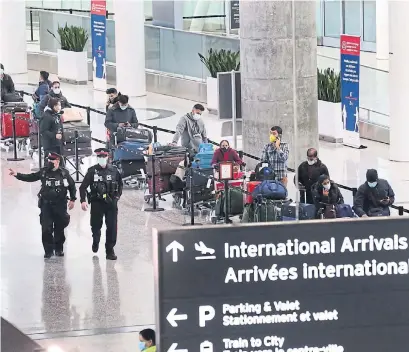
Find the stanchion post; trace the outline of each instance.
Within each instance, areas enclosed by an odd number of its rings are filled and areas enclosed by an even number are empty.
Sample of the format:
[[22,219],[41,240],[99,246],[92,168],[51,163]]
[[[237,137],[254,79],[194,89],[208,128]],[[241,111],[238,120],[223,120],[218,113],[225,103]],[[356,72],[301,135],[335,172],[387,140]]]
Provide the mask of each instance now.
[[230,222],[229,219],[228,208],[229,210],[229,180],[224,180],[224,190],[225,194],[224,209],[225,216],[224,223],[227,224]]
[[193,176],[194,168],[192,167],[190,167],[189,179],[190,195],[190,223],[186,223],[181,226],[188,226],[203,225],[200,223],[195,223],[195,219],[194,216],[195,212],[194,199],[194,195]]
[[8,161],[21,161],[25,159],[23,158],[18,158],[17,153],[17,146],[16,127],[16,118],[15,111],[14,107],[11,111],[12,119],[12,135],[13,133],[14,156],[13,158],[7,158]]
[[42,148],[41,137],[39,125],[39,120],[37,120],[38,126],[38,147],[39,169],[43,168],[42,167]]
[[30,16],[30,34],[31,42],[35,41],[34,40],[33,27],[33,13],[31,9],[29,14]]
[[403,206],[399,206],[398,208],[398,212],[399,216],[403,216],[404,214],[404,207]]
[[163,208],[157,207],[156,200],[156,179],[155,160],[155,156],[154,152],[151,156],[152,174],[152,195],[151,193],[153,203],[153,207],[151,208],[146,208],[145,211],[148,212],[157,212],[162,211],[165,209]]
[[355,197],[358,191],[358,189],[356,188],[354,188],[352,189],[353,197]]
[[90,126],[91,120],[91,108],[89,106],[86,108],[87,116],[87,122],[88,126]]
[[[186,153],[185,156],[184,162],[184,166],[185,174],[189,164],[189,153]],[[186,208],[187,196],[187,192],[186,187],[184,187],[183,192],[183,208]]]
[[75,166],[76,172],[75,170],[76,178],[75,176],[76,180],[74,181],[79,182],[79,163],[78,146],[78,140],[79,136],[78,131],[77,129],[76,131],[74,131],[75,140],[74,141],[74,145],[75,151],[74,149],[75,155]]
[[153,142],[156,143],[157,143],[158,139],[157,141],[157,135],[158,129],[157,131],[157,126],[153,126],[152,128],[153,134]]

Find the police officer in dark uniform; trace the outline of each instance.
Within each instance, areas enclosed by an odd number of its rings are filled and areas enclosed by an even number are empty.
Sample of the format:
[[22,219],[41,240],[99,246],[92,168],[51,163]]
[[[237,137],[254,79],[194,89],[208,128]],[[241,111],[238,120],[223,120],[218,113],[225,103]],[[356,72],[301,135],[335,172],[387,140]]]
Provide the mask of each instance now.
[[[80,195],[81,207],[85,212],[88,208],[86,198],[88,195],[88,201],[91,205],[91,217],[90,221],[93,238],[92,252],[98,252],[104,215],[106,226],[106,242],[105,246],[106,252],[106,259],[111,260],[116,260],[117,256],[115,255],[114,248],[117,238],[117,226],[118,208],[117,203],[122,194],[123,185],[122,178],[118,170],[113,166],[108,163],[109,150],[105,148],[100,148],[95,150],[97,157],[98,164],[89,168],[79,189]],[[87,188],[90,188],[90,192],[87,194]]]
[[41,180],[42,185],[39,194],[38,192],[40,213],[40,221],[42,228],[42,240],[45,253],[43,258],[48,259],[53,255],[55,249],[55,255],[60,257],[64,256],[63,245],[65,241],[64,229],[67,227],[70,221],[70,217],[67,211],[67,189],[70,195],[68,205],[69,210],[73,209],[76,198],[76,190],[75,183],[68,171],[60,166],[62,156],[53,152],[48,155],[48,165],[37,172],[29,174],[16,173],[14,170],[10,169],[10,175],[14,176],[19,180],[26,182],[33,182]]

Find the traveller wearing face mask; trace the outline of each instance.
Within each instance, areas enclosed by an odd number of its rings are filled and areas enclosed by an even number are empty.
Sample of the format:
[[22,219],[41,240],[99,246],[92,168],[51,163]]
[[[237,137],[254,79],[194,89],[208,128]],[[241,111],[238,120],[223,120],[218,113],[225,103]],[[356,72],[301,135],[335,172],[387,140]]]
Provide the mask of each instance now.
[[[118,132],[118,127],[127,127],[138,128],[138,121],[135,110],[129,105],[129,97],[126,95],[119,95],[118,98],[117,104],[113,105],[110,109],[108,109],[105,121],[105,126],[109,131],[111,135],[114,133]],[[124,141],[118,134],[117,139],[118,143]]]
[[64,256],[63,247],[65,240],[64,229],[69,225],[70,217],[67,212],[67,193],[69,192],[68,210],[74,209],[74,203],[76,199],[76,187],[74,181],[67,170],[61,167],[62,156],[55,153],[51,153],[47,155],[47,163],[45,167],[36,172],[29,174],[16,173],[14,170],[10,169],[10,175],[15,176],[18,180],[26,182],[32,182],[41,181],[41,188],[38,194],[38,205],[41,210],[40,217],[40,222],[42,229],[42,241],[45,253],[43,258],[47,259],[51,258],[55,250],[55,255],[60,257]]
[[273,126],[270,130],[270,135],[269,137],[270,141],[264,148],[262,152],[261,159],[262,162],[267,162],[269,166],[274,172],[276,176],[276,180],[281,181],[286,187],[288,182],[287,173],[287,165],[289,154],[289,150],[288,143],[282,141],[282,131],[281,127],[277,126]]
[[44,112],[39,124],[42,145],[44,149],[46,155],[51,152],[62,154],[62,148],[63,144],[62,140],[63,136],[63,124],[61,118],[61,104],[59,99],[55,98],[50,98],[47,106],[44,110]]
[[230,148],[229,143],[227,140],[222,140],[220,143],[220,148],[217,149],[214,154],[211,163],[212,167],[224,161],[230,161],[235,163],[238,165],[245,165],[245,164],[240,158],[238,154],[234,149]]
[[4,96],[7,94],[13,93],[15,92],[15,88],[14,83],[10,75],[4,73],[4,68],[3,64],[0,64],[0,77],[1,83],[0,81],[1,87],[1,101],[4,101]]
[[299,187],[303,188],[300,192],[300,198],[301,202],[305,202],[308,204],[313,204],[312,187],[318,180],[321,175],[329,175],[328,168],[321,161],[318,157],[317,150],[314,148],[309,148],[307,151],[307,160],[301,163],[298,168],[298,177]]
[[358,216],[361,217],[390,216],[390,211],[389,207],[394,203],[395,198],[395,194],[387,180],[378,178],[378,172],[374,169],[368,169],[366,175],[366,182],[359,187],[357,193],[354,198],[354,204],[353,209]]
[[57,99],[60,101],[62,110],[66,109],[67,108],[71,108],[71,106],[68,102],[65,96],[64,97],[61,91],[60,82],[56,81],[55,80],[52,84],[51,90],[42,99],[39,106],[39,110],[40,112],[44,112],[44,110],[48,104],[50,99],[53,98]]
[[338,187],[334,182],[330,180],[329,176],[324,174],[319,176],[318,181],[312,186],[312,190],[313,204],[315,204],[318,213],[321,209],[325,209],[328,206],[340,204],[344,204],[344,200],[342,195]]
[[108,88],[106,91],[107,98],[106,105],[106,111],[107,113],[109,109],[118,104],[119,96],[121,96],[121,93],[116,90],[118,89],[114,88]]
[[155,352],[157,351],[156,346],[156,340],[155,331],[151,329],[148,328],[141,331],[139,335],[139,350],[142,352]]
[[207,143],[207,132],[202,118],[202,114],[204,111],[203,105],[199,104],[195,104],[191,112],[181,117],[176,127],[176,132],[173,137],[172,143],[170,144],[176,145],[181,139],[181,146],[187,148],[190,153],[194,154],[199,150],[199,145],[203,143]]
[[[114,250],[117,239],[118,202],[122,194],[123,184],[122,178],[117,168],[108,163],[109,150],[105,148],[100,148],[95,150],[97,158],[97,164],[89,168],[79,189],[80,194],[81,208],[85,211],[89,208],[86,201],[87,197],[91,207],[91,211],[90,221],[93,239],[92,250],[95,254],[98,252],[101,234],[101,228],[105,216],[106,232],[106,241],[105,245],[106,259],[111,260],[117,260]],[[89,187],[90,193],[86,194]]]

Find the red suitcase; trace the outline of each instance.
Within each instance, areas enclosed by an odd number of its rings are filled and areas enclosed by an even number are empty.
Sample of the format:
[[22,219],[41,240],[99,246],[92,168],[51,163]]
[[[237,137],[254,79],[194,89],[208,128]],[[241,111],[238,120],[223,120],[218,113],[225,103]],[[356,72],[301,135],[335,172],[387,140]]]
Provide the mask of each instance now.
[[[170,176],[155,176],[155,186],[156,192],[154,193],[158,194],[165,193],[170,191]],[[152,177],[148,178],[148,185],[149,193],[152,194],[153,187],[152,182]]]
[[251,195],[251,194],[254,190],[261,182],[262,181],[250,181],[245,184],[245,188],[246,192],[251,193],[249,194],[245,193],[244,196],[244,202],[245,204],[249,204],[253,203],[253,198]]
[[[30,135],[30,112],[15,112],[16,118],[15,122],[16,128],[16,138],[28,138]],[[13,137],[13,133],[12,114],[8,112],[1,112],[1,138],[4,139]]]

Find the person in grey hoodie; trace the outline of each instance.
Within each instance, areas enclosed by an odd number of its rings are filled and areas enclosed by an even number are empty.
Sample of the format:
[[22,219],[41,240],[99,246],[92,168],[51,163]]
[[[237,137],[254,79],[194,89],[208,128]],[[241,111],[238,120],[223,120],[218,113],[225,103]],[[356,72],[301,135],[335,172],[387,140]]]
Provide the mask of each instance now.
[[[111,134],[118,132],[118,127],[129,127],[138,128],[138,121],[135,110],[129,105],[129,97],[126,95],[120,95],[118,98],[118,102],[109,109],[108,109],[105,121],[105,127],[109,130]],[[118,136],[117,142],[122,142],[121,138]]]
[[191,112],[181,117],[176,127],[176,132],[173,137],[172,144],[176,145],[180,138],[182,147],[187,148],[189,152],[196,153],[201,143],[207,143],[207,131],[201,116],[205,108],[200,104],[195,104]]

